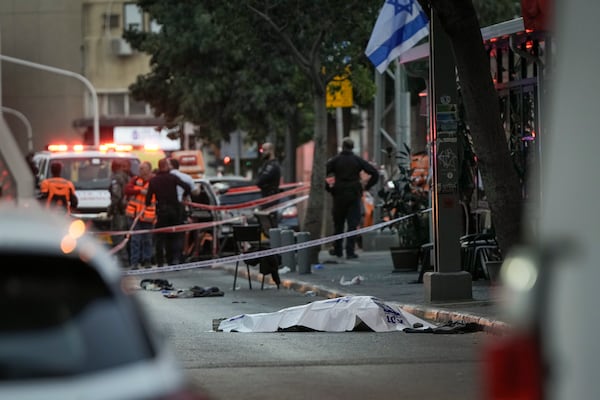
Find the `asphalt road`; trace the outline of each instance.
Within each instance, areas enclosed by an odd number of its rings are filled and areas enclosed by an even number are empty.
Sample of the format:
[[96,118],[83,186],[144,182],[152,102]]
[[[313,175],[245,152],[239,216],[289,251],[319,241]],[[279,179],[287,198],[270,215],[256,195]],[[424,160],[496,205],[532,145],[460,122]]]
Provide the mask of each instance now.
[[[323,399],[481,399],[481,345],[495,337],[482,332],[463,334],[428,334],[353,332],[340,333],[322,332],[228,333],[213,331],[213,320],[245,313],[272,312],[284,308],[322,299],[318,297],[308,297],[300,293],[286,289],[248,290],[247,285],[241,285],[239,290],[232,291],[233,277],[221,270],[202,269],[150,275],[142,278],[167,278],[176,288],[188,288],[192,286],[217,286],[226,293],[223,297],[183,298],[167,299],[158,291],[137,290],[136,294],[158,330],[167,337],[181,364],[193,381],[212,394],[214,399]],[[139,283],[141,277],[130,277],[132,285]]]

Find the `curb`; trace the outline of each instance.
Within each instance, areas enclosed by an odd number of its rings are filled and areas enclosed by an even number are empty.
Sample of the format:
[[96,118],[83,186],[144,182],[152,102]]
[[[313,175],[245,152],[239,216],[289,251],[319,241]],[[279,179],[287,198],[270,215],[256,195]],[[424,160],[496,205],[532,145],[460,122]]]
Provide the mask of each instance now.
[[[504,322],[487,318],[464,312],[452,311],[419,305],[405,304],[394,302],[403,310],[423,319],[437,323],[457,322],[458,323],[473,323],[479,325],[484,332],[496,335],[502,335],[506,334],[510,331],[511,326]],[[333,298],[349,296],[355,296],[356,294],[346,292],[342,292],[323,286],[317,286],[313,284],[297,280],[285,279],[281,278],[281,287],[299,292],[327,298]],[[235,266],[219,265],[214,268],[223,270],[233,275],[235,272]],[[251,271],[250,278],[254,281],[261,282],[263,274]],[[238,270],[238,275],[244,279],[248,278],[247,272],[244,267]],[[265,279],[265,283],[275,285],[270,275]]]

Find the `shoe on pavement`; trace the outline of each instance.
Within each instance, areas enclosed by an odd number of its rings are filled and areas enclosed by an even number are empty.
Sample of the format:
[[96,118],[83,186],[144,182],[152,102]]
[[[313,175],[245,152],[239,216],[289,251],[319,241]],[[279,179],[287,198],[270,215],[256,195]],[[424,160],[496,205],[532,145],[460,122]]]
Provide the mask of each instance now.
[[358,259],[358,255],[356,254],[348,254],[346,258],[349,259]]
[[343,255],[341,254],[337,254],[335,249],[331,248],[333,249],[329,249],[329,254],[333,256],[339,257],[343,257]]

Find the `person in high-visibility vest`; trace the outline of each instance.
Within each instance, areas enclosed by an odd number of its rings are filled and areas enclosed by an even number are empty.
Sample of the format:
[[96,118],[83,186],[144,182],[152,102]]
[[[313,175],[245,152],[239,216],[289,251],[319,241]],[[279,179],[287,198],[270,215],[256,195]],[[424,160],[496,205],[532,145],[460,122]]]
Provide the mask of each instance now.
[[[139,219],[132,230],[148,230],[152,229],[156,221],[155,199],[149,206],[145,206],[146,195],[150,178],[153,176],[151,162],[145,161],[140,164],[138,176],[133,176],[126,185],[124,189],[125,194],[129,199],[125,210],[128,220],[129,226],[133,225],[135,218]],[[130,242],[130,260],[129,264],[133,269],[137,269],[141,266],[150,269],[153,252],[152,233],[132,234]]]
[[70,214],[71,210],[77,207],[78,203],[78,199],[75,193],[75,188],[72,182],[65,178],[61,177],[63,165],[60,161],[53,161],[50,166],[51,177],[43,180],[40,185],[40,192],[38,198],[43,201],[47,208],[51,208],[59,210],[64,210],[66,214]]

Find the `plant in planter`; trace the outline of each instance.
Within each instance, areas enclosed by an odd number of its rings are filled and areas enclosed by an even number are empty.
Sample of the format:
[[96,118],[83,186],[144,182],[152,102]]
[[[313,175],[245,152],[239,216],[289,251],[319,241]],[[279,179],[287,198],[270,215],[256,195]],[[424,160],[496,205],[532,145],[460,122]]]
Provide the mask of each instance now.
[[422,212],[428,207],[429,195],[423,184],[427,179],[414,179],[414,168],[406,168],[404,161],[410,157],[410,150],[405,144],[405,149],[396,157],[400,160],[396,175],[386,182],[385,187],[379,194],[384,199],[383,210],[389,220],[405,217],[392,227],[398,235],[399,241],[399,246],[390,248],[395,270],[417,269],[421,252],[421,245],[429,242],[429,214]]

